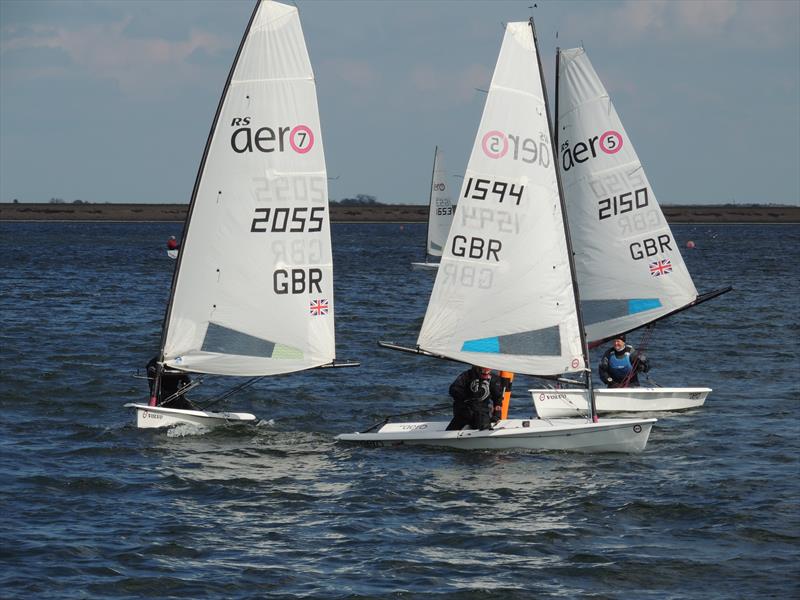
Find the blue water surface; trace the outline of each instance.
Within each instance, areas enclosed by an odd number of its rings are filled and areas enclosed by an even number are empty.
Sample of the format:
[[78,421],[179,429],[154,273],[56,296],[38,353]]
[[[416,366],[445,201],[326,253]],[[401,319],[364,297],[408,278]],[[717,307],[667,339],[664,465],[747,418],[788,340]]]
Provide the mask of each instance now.
[[[800,487],[798,261],[800,226],[716,225],[675,226],[674,234],[682,248],[691,239],[697,247],[682,252],[700,292],[731,284],[735,291],[659,324],[648,344],[653,379],[663,385],[703,385],[714,389],[704,407],[679,414],[661,414],[645,451],[637,455],[458,451],[415,448],[363,448],[337,444],[334,435],[364,428],[386,415],[447,403],[447,386],[462,368],[455,364],[378,349],[378,338],[414,344],[434,277],[410,270],[410,261],[423,259],[424,224],[333,225],[338,357],[362,360],[360,369],[320,370],[265,379],[229,401],[226,407],[256,413],[262,420],[259,426],[211,431],[138,431],[123,403],[146,399],[146,382],[135,375],[156,351],[174,264],[164,253],[167,236],[180,234],[180,224],[0,223],[3,301],[0,358],[0,596],[7,598],[547,598],[787,598],[800,596]],[[521,375],[514,382],[512,417],[534,413],[526,390],[541,383]],[[208,381],[205,394],[223,388],[226,382]]]

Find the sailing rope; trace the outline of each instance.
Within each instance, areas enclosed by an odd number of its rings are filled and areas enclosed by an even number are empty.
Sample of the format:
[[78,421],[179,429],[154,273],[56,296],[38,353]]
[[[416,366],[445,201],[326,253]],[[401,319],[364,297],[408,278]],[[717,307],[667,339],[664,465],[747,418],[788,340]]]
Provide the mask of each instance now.
[[383,421],[377,423],[360,433],[368,433],[388,423],[391,418],[398,417],[403,417],[412,415],[423,414],[434,412],[453,406],[451,402],[446,403],[423,409],[419,409],[414,411],[389,415],[386,416]]
[[211,406],[220,402],[226,399],[248,387],[265,377],[266,376],[259,376],[250,379],[232,388],[213,398],[208,402],[204,404],[200,407],[200,410],[205,410]]
[[166,398],[162,400],[158,403],[158,406],[162,406],[166,404],[172,400],[184,394],[188,391],[198,386],[202,383],[202,378],[199,378],[178,389],[178,390]]
[[638,346],[636,359],[633,361],[631,370],[625,378],[619,387],[625,388],[629,387],[630,382],[635,375],[636,375],[640,356],[645,352],[651,336],[655,327],[655,323],[652,323],[647,326]]

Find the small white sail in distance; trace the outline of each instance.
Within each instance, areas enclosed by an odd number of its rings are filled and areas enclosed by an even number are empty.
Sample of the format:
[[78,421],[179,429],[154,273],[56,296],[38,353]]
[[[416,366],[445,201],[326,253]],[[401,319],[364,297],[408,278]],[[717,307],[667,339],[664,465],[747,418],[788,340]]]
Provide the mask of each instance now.
[[582,48],[560,51],[557,63],[557,139],[559,158],[584,321],[588,341],[599,341],[642,326],[695,301],[697,293],[674,237],[662,212],[639,159],[606,90]]
[[267,0],[257,5],[216,117],[191,203],[162,340],[164,363],[173,368],[187,371],[240,376],[273,375],[329,364],[335,357],[333,284],[327,180],[314,77],[296,8]]
[[455,214],[418,341],[419,347],[427,352],[496,369],[536,375],[553,375],[584,370],[585,366],[568,253],[546,111],[531,28],[528,22],[508,24],[462,187]]
[[452,221],[455,208],[452,198],[449,182],[447,180],[442,149],[437,146],[435,152],[430,195],[426,252],[428,256],[438,257],[442,255]]

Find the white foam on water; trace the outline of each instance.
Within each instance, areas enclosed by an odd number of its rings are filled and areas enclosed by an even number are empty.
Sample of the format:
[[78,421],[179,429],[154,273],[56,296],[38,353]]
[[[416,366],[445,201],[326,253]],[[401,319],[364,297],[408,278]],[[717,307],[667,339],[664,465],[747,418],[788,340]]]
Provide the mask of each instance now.
[[211,431],[211,429],[200,425],[187,423],[181,423],[172,427],[167,430],[167,437],[177,438],[182,437],[203,435]]

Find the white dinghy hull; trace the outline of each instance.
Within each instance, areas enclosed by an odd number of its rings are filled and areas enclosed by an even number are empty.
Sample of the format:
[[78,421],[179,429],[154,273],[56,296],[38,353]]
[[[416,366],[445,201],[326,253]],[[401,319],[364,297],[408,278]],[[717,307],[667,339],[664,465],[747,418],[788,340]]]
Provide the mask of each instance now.
[[501,421],[491,430],[474,430],[446,431],[447,421],[386,424],[376,432],[344,434],[337,436],[336,440],[373,446],[414,445],[445,447],[468,450],[495,450],[512,449],[535,450],[563,450],[594,453],[601,452],[638,453],[645,448],[655,419],[617,419],[596,423],[581,419],[509,419]]
[[188,424],[203,427],[209,429],[223,425],[241,423],[253,423],[258,419],[255,415],[248,413],[210,412],[206,411],[177,409],[161,407],[155,407],[143,404],[127,403],[125,407],[134,408],[136,412],[136,425],[138,429],[151,428],[160,428],[169,427],[181,424]]
[[437,271],[439,267],[439,263],[417,262],[412,262],[411,264],[412,270],[431,271]]
[[[711,390],[710,388],[615,388],[594,390],[596,410],[600,414],[627,412],[657,412],[685,410],[702,406]],[[530,389],[533,400],[538,416],[545,419],[586,416],[588,400],[586,389]]]

